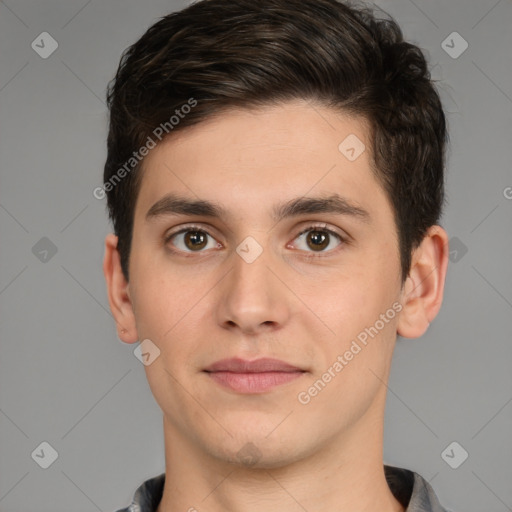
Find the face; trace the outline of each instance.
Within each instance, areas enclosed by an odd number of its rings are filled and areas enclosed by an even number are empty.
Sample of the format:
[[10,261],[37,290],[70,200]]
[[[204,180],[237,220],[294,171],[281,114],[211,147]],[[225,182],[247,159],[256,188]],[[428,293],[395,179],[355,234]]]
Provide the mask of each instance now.
[[[127,292],[137,340],[149,339],[161,353],[145,370],[151,390],[162,409],[168,433],[220,460],[238,460],[245,454],[264,468],[309,455],[345,435],[373,414],[381,415],[384,407],[383,383],[387,379],[401,308],[400,265],[397,234],[390,203],[372,173],[368,148],[355,159],[360,146],[353,152],[340,143],[351,135],[370,148],[365,122],[320,106],[297,101],[253,111],[235,110],[179,132],[149,152],[144,165],[144,174],[136,206]],[[250,361],[271,357],[291,366],[286,368],[274,362],[254,368],[214,365],[219,360],[234,359]]]

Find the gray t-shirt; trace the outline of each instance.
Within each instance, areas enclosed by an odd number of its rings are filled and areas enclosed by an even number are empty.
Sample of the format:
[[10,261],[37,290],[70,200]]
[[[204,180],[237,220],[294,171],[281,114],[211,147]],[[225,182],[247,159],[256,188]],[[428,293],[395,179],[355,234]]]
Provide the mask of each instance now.
[[[386,479],[391,491],[397,500],[406,508],[406,512],[451,512],[441,506],[430,484],[417,473],[409,470],[388,465],[384,465]],[[132,502],[128,507],[119,510],[116,512],[156,512],[158,506],[161,500],[165,481],[165,472],[142,483],[135,493]]]

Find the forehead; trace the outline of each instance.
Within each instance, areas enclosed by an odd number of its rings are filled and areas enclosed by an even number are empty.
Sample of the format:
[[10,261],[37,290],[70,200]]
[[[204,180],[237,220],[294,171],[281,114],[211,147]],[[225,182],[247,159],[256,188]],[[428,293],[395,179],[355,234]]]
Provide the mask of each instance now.
[[372,196],[368,206],[373,209],[387,206],[383,193],[370,168],[368,125],[364,119],[346,115],[322,106],[301,101],[294,101],[276,106],[260,108],[256,110],[234,109],[173,134],[151,150],[143,162],[142,179],[135,216],[144,216],[150,207],[167,193],[171,191],[191,198],[215,201],[241,213],[259,208],[264,203],[280,204],[287,199],[305,196],[324,196],[335,193],[351,199],[353,203],[365,203]]

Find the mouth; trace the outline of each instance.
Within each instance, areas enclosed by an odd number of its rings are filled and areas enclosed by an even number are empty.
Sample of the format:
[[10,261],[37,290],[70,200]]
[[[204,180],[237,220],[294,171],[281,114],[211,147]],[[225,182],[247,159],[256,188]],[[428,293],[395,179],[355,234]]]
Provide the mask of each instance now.
[[212,380],[222,386],[230,389],[236,392],[250,394],[266,392],[276,387],[290,382],[302,376],[306,371],[297,367],[276,359],[264,358],[253,361],[249,361],[238,358],[220,360],[203,370]]

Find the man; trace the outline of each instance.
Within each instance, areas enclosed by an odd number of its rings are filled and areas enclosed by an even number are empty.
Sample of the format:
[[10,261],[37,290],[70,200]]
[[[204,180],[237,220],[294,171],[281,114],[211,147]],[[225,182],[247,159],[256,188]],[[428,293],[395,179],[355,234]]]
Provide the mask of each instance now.
[[109,89],[110,127],[103,185],[115,233],[107,235],[104,268],[110,305],[122,342],[139,342],[149,385],[163,413],[166,472],[143,483],[125,512],[342,510],[353,512],[444,511],[430,485],[417,473],[383,464],[383,424],[387,382],[397,335],[407,338],[421,337],[440,310],[448,259],[448,235],[438,223],[444,201],[443,174],[447,138],[444,113],[421,50],[405,41],[394,20],[377,20],[369,9],[357,9],[333,0],[206,0],[160,19],[125,53]]

